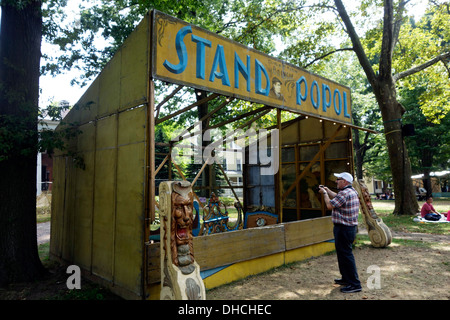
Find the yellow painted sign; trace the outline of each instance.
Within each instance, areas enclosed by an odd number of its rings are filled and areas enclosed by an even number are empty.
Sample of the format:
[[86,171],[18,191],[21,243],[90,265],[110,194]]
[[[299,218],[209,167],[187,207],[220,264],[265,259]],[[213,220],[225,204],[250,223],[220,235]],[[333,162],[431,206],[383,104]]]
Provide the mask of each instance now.
[[214,92],[305,114],[351,123],[351,104],[350,89],[337,83],[309,72],[240,44],[157,11],[154,11],[153,28],[153,67],[152,74],[154,78]]

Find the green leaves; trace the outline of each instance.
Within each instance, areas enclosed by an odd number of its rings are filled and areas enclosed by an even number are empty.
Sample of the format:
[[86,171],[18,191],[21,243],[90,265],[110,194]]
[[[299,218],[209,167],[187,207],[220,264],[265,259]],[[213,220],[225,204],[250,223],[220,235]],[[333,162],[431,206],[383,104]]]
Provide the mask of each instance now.
[[47,41],[56,46],[60,51],[55,54],[48,54],[44,56],[46,63],[41,69],[42,74],[48,73],[55,74],[75,68],[83,70],[84,74],[73,82],[82,85],[88,80],[99,73],[148,11],[152,9],[157,9],[175,16],[189,22],[205,27],[210,30],[219,30],[223,25],[223,18],[228,12],[228,1],[221,1],[215,0],[198,2],[193,0],[167,1],[163,0],[99,0],[92,2],[82,1],[76,14],[69,17],[64,9],[67,2],[60,2],[56,0],[47,0],[43,6],[44,26],[44,34]]
[[432,170],[430,171],[447,169],[448,163],[450,156],[450,147],[448,143],[450,139],[450,112],[442,117],[439,124],[433,123],[432,119],[424,112],[419,107],[421,102],[420,99],[427,90],[426,83],[413,89],[403,89],[401,92],[401,103],[408,109],[404,116],[404,123],[410,123],[415,125],[415,135],[405,139],[407,144],[412,166],[414,172],[423,172],[424,166]]
[[[445,5],[437,6],[430,7],[421,20],[416,23],[411,19],[404,24],[399,36],[399,44],[395,52],[399,57],[393,61],[393,65],[397,73],[422,64],[435,57],[446,52],[450,52],[450,13]],[[419,105],[423,112],[431,122],[438,123],[450,110],[450,73],[448,60],[443,60],[419,72],[402,79],[399,83],[401,87],[410,90],[419,87],[425,88],[419,98]]]

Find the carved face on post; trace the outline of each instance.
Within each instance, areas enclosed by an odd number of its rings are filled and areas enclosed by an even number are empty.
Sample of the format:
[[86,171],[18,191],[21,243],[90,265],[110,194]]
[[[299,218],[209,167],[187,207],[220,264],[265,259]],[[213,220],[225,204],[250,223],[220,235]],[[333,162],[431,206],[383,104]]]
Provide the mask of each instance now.
[[192,236],[193,218],[193,194],[189,183],[182,182],[178,182],[173,185],[172,202],[171,238],[172,262],[175,265],[179,267],[183,274],[190,274],[195,268],[193,264],[194,261]]

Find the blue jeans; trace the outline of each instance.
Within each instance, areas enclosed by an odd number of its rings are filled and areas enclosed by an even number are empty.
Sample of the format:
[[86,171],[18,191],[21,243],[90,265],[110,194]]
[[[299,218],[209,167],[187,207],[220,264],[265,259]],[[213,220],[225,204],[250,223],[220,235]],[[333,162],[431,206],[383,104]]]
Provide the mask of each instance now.
[[340,224],[335,224],[333,229],[335,241],[335,246],[337,255],[339,270],[342,276],[343,281],[353,286],[360,287],[361,285],[358,275],[354,257],[352,250],[352,245],[355,239],[357,230],[357,226],[348,226]]

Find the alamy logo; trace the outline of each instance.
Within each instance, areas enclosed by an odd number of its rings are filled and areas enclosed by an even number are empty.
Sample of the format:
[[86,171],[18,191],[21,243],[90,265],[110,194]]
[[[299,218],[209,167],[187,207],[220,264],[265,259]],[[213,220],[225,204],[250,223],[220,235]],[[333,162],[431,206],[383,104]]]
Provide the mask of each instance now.
[[372,273],[372,275],[368,277],[367,281],[367,285],[368,289],[381,289],[381,280],[380,267],[376,265],[370,265],[367,269],[367,273]]
[[[193,133],[185,130],[175,136],[171,141],[175,143],[171,155],[175,163],[179,164],[184,162],[198,164],[210,164],[217,163],[222,164],[226,158],[228,164],[235,164],[238,158],[244,164],[257,164],[261,165],[261,175],[273,175],[277,173],[279,169],[279,159],[278,155],[279,141],[279,129],[274,129],[268,132],[266,129],[256,130],[251,128],[244,132],[242,129],[225,132],[225,136],[222,131],[218,129],[208,129],[203,132],[201,122],[196,122]],[[248,147],[248,158],[245,157],[245,151]]]
[[74,289],[81,289],[81,271],[79,266],[75,265],[71,265],[67,267],[66,273],[71,274],[73,274],[67,278],[66,284],[67,288],[71,290]]

